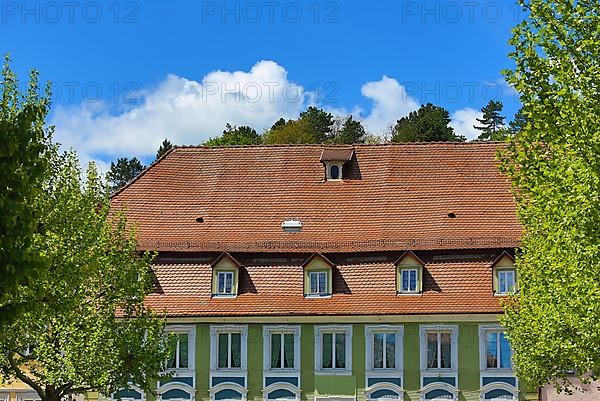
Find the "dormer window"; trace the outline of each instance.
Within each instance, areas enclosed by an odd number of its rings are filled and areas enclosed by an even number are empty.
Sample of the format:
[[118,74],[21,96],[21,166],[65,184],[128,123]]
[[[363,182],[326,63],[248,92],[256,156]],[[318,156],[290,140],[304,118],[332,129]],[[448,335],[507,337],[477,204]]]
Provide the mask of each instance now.
[[397,293],[400,295],[417,295],[422,293],[422,282],[423,270],[425,263],[411,251],[406,251],[395,263],[396,267]]
[[227,253],[222,253],[212,264],[213,275],[212,282],[212,297],[235,297],[238,293],[239,273],[241,265],[237,260]]
[[343,167],[345,163],[352,159],[354,152],[354,147],[336,146],[338,147],[327,147],[323,149],[320,160],[325,166],[326,180],[330,180],[334,181],[343,179]]
[[328,297],[332,295],[332,273],[334,265],[332,262],[321,254],[315,253],[308,258],[303,264],[304,274],[304,294],[306,298]]
[[495,295],[508,295],[514,293],[518,288],[518,277],[514,263],[514,257],[506,252],[504,252],[491,264],[492,270],[493,291]]

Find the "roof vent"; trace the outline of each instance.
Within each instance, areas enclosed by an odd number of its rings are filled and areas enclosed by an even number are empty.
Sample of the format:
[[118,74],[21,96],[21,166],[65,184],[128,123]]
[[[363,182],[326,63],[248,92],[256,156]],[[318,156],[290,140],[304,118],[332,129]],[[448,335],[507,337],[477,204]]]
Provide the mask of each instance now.
[[448,218],[456,218],[456,214],[452,212],[447,214]]
[[194,220],[199,223],[205,222],[204,221],[203,217],[198,217]]
[[300,232],[302,228],[302,224],[301,221],[294,219],[288,219],[283,221],[281,225],[282,229],[286,232],[293,233]]

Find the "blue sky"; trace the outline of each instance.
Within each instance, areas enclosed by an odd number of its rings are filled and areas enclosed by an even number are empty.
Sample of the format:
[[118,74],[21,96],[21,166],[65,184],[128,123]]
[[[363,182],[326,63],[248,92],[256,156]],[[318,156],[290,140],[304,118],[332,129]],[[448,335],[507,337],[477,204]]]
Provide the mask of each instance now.
[[267,1],[247,2],[225,1],[82,1],[68,2],[39,2],[3,1],[0,5],[0,52],[12,54],[14,69],[23,77],[32,66],[40,70],[42,79],[55,82],[55,96],[51,122],[57,125],[56,139],[79,150],[83,160],[97,160],[104,164],[119,156],[136,156],[150,161],[158,145],[166,136],[178,144],[196,144],[219,133],[227,122],[252,125],[260,132],[281,116],[293,118],[309,104],[317,104],[337,114],[352,113],[363,120],[371,132],[381,133],[396,120],[427,101],[443,106],[451,112],[455,129],[471,138],[475,134],[470,127],[480,108],[490,99],[502,100],[509,120],[518,107],[518,97],[504,82],[500,71],[511,66],[508,41],[511,29],[522,15],[511,1]]

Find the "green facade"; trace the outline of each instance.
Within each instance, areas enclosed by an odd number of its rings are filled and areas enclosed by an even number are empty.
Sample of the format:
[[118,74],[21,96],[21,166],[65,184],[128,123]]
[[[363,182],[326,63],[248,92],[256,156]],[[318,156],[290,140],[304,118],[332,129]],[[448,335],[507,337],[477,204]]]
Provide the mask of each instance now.
[[[315,374],[315,324],[301,324],[300,355],[300,376],[301,400],[309,401],[319,397],[345,396],[366,401],[365,391],[366,375],[366,352],[365,323],[353,323],[352,328],[352,375],[329,375]],[[453,323],[458,326],[458,399],[462,401],[473,401],[480,400],[479,322]],[[421,379],[420,358],[420,322],[401,323],[404,331],[403,340],[403,378],[404,400],[413,401],[420,400]],[[247,400],[263,400],[263,324],[248,323],[247,345],[247,379]],[[195,382],[195,400],[211,400],[209,393],[210,387],[210,323],[200,323],[195,325],[196,329]],[[525,399],[525,392],[521,390],[520,399]],[[438,324],[435,322],[427,322],[426,324]]]

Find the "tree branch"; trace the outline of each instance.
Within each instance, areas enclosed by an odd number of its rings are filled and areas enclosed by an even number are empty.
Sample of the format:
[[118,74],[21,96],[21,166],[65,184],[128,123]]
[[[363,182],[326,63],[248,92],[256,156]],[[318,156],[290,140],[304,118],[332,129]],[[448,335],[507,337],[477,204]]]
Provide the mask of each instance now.
[[11,355],[9,353],[8,360],[10,365],[16,377],[20,380],[34,389],[41,399],[45,399],[45,392],[40,385],[37,384],[37,383],[22,372]]

